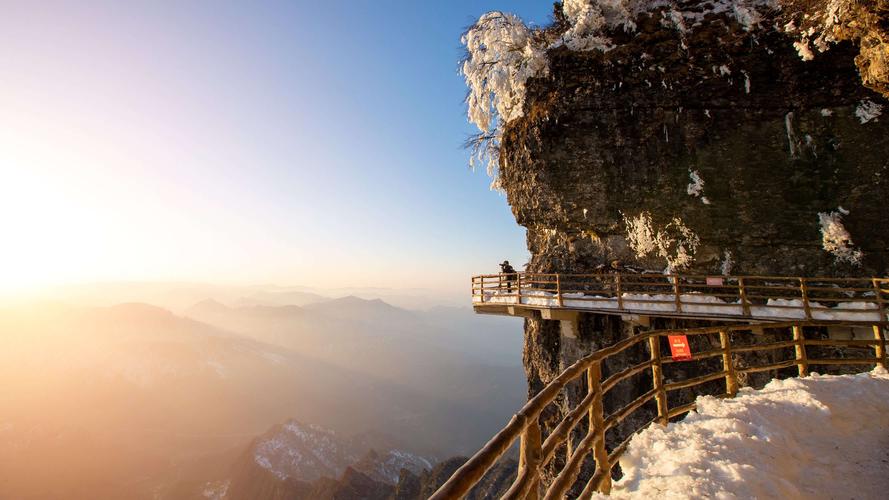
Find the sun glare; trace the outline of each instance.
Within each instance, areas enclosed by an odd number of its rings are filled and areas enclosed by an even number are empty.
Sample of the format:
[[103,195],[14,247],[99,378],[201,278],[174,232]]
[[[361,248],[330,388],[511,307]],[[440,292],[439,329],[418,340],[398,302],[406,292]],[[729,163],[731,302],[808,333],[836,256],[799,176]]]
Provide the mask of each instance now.
[[107,243],[99,207],[90,206],[88,202],[90,194],[74,179],[79,167],[54,152],[65,149],[49,147],[63,142],[43,137],[43,148],[33,135],[19,134],[12,137],[7,135],[0,142],[0,228],[3,236],[0,250],[0,290],[6,293],[27,290],[84,276],[96,271],[101,259],[101,249]]

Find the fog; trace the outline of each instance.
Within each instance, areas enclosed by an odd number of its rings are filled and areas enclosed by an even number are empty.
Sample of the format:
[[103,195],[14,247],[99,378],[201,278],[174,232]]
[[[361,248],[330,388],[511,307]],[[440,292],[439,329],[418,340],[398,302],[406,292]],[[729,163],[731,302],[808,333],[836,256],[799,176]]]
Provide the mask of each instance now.
[[[433,306],[421,311],[398,308],[365,291],[365,296],[328,297],[317,291],[254,287],[238,289],[152,285],[127,289],[123,284],[97,291],[55,296],[56,302],[7,305],[0,310],[0,498],[176,498],[193,496],[201,484],[226,477],[252,440],[276,424],[291,418],[328,427],[346,435],[368,434],[381,442],[437,459],[472,452],[503,425],[525,399],[524,375],[521,363],[521,323],[514,319],[476,316],[469,307]],[[115,291],[124,299],[147,300],[111,305]],[[411,292],[386,291],[390,297],[411,297]]]

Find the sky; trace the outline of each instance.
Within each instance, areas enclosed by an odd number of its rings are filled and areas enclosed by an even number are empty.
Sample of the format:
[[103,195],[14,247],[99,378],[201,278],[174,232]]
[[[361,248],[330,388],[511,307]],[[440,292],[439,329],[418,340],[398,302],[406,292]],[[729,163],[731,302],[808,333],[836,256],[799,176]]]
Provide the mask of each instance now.
[[531,22],[547,23],[553,4],[547,1],[466,1],[226,2],[222,1],[38,2],[0,0],[0,229],[0,293],[13,294],[59,284],[113,281],[179,281],[238,284],[273,283],[278,285],[468,288],[469,275],[495,271],[503,258],[520,265],[527,261],[523,227],[517,226],[503,195],[489,189],[490,180],[482,169],[472,172],[462,143],[474,130],[465,118],[465,85],[458,71],[461,32],[485,11],[508,10]]

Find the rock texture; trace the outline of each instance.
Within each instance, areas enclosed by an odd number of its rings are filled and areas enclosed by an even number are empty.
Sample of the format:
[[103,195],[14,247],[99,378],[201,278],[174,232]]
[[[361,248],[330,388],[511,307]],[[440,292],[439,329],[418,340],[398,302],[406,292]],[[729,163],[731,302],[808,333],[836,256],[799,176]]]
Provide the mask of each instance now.
[[[810,61],[802,61],[790,35],[775,29],[745,30],[729,17],[709,15],[701,25],[683,32],[665,24],[657,12],[640,16],[636,32],[611,35],[622,43],[609,52],[550,50],[550,75],[529,81],[525,116],[507,124],[500,153],[501,183],[517,221],[527,229],[531,271],[584,271],[615,258],[660,270],[666,266],[665,259],[655,256],[640,258],[628,247],[625,219],[649,212],[654,230],[666,228],[676,217],[700,239],[690,270],[719,273],[728,254],[732,273],[798,275],[885,274],[889,268],[889,235],[883,230],[889,215],[889,166],[883,153],[889,149],[889,116],[864,122],[855,112],[868,102],[885,104],[883,97],[861,85],[854,63],[857,47],[844,41]],[[841,208],[850,211],[843,223],[863,255],[861,267],[838,261],[823,249],[818,215]],[[692,171],[704,181],[700,196],[688,194]]]
[[[526,227],[531,259],[526,269],[536,272],[584,273],[614,259],[656,270],[665,269],[668,260],[655,254],[640,256],[628,242],[628,220],[649,213],[652,230],[680,240],[684,226],[698,241],[687,271],[706,273],[801,275],[882,275],[889,272],[889,203],[889,116],[864,119],[861,106],[887,104],[881,95],[863,86],[855,65],[859,46],[843,41],[810,61],[803,61],[794,47],[794,37],[780,28],[786,20],[777,11],[757,29],[747,30],[728,15],[709,15],[697,26],[679,30],[659,11],[639,17],[635,33],[608,33],[619,44],[611,51],[574,52],[563,48],[549,50],[549,74],[528,82],[524,116],[506,125],[500,148],[500,182],[518,223]],[[574,360],[623,338],[639,328],[615,318],[581,314],[577,340],[561,336],[558,321],[526,319],[524,363],[532,396]],[[863,256],[860,265],[841,261],[824,249],[818,213],[844,212],[843,223]],[[584,387],[571,387],[541,418],[545,433],[582,397]],[[642,374],[635,385],[619,386],[606,402],[606,410],[627,403],[651,387]],[[611,447],[620,442],[632,426],[653,416],[654,407],[644,407],[627,425],[606,436]],[[648,357],[647,351],[632,352],[605,367],[605,375]],[[696,326],[691,322],[657,319],[650,327]],[[693,350],[713,350],[712,339],[694,338]],[[688,391],[672,396],[671,405],[689,401],[695,395]],[[667,378],[693,376],[674,364]],[[561,454],[546,473],[548,479],[565,458]],[[787,333],[765,331],[764,335],[777,340]],[[700,389],[704,392],[725,390],[717,384]]]
[[803,31],[812,29],[815,34],[823,34],[837,40],[853,41],[859,48],[859,52],[855,59],[863,84],[869,88],[889,98],[889,0],[837,0],[830,2],[819,0],[783,0],[784,17],[791,21]]

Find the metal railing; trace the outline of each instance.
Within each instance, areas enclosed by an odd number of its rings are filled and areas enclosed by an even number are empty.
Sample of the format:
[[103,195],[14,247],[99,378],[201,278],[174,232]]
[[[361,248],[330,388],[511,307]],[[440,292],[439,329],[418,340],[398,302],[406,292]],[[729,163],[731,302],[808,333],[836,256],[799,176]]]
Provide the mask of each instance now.
[[[605,434],[652,400],[656,402],[656,416],[636,430],[640,430],[654,422],[662,424],[695,408],[695,402],[669,407],[668,393],[724,380],[725,391],[719,397],[734,397],[738,390],[740,377],[748,374],[796,367],[799,376],[808,376],[810,365],[887,365],[885,335],[886,321],[870,324],[873,339],[806,338],[805,329],[831,327],[861,328],[861,323],[807,321],[778,323],[757,326],[747,325],[717,326],[697,329],[649,331],[628,338],[579,360],[560,374],[531,399],[487,444],[452,475],[431,497],[436,500],[463,498],[516,441],[520,441],[520,457],[517,477],[503,498],[537,498],[542,493],[545,499],[562,498],[581,487],[577,482],[583,462],[591,453],[595,459],[595,471],[582,487],[578,498],[588,498],[595,492],[610,493],[612,469],[628,445],[632,435],[608,451]],[[706,365],[709,358],[721,358],[721,370],[690,378],[666,379],[663,368],[679,362],[662,355],[662,338],[676,334],[691,336],[718,336],[720,348],[694,353],[688,362]],[[541,415],[569,384],[585,381],[586,396],[565,414],[561,421],[544,437],[540,421]],[[651,389],[607,415],[604,410],[603,399],[616,385],[632,378],[636,387],[646,387],[643,378],[650,378]],[[625,355],[633,348],[649,351],[644,362],[633,364],[603,379],[603,363],[617,355]],[[737,367],[744,354],[759,351],[785,352],[785,357],[764,365]],[[762,328],[791,330],[787,341],[763,343],[742,342],[748,332],[754,339]],[[832,347],[873,350],[873,356],[841,358],[820,356]],[[564,464],[544,491],[542,469],[563,451]],[[585,436],[576,443],[573,432],[583,420],[587,420]]]
[[889,298],[889,278],[821,278],[758,276],[708,276],[704,275],[615,273],[593,274],[553,274],[521,272],[513,274],[494,274],[474,276],[472,280],[472,299],[475,306],[519,305],[535,308],[561,308],[594,311],[609,314],[638,314],[680,317],[758,319],[777,321],[799,319],[811,320],[886,321],[886,303]]

